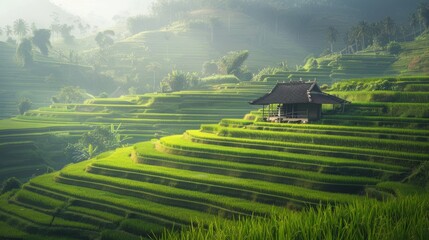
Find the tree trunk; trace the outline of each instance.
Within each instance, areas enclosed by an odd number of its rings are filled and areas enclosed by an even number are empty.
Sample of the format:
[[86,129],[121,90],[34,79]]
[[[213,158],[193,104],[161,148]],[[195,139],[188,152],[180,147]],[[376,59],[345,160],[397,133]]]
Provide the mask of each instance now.
[[333,42],[330,43],[331,47],[331,53],[333,53]]
[[153,92],[155,92],[155,87],[156,73],[157,72],[153,71]]

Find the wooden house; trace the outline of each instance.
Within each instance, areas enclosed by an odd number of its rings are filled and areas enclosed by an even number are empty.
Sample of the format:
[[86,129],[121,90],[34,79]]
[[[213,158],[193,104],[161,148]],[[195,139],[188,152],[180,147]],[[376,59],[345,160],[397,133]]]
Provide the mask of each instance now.
[[[262,105],[263,109],[263,119],[268,121],[283,122],[306,122],[318,120],[321,118],[322,104],[326,104],[341,105],[343,110],[345,104],[350,102],[343,99],[322,92],[316,82],[317,81],[310,81],[306,82],[302,81],[289,81],[291,82],[278,83],[270,92],[259,98],[250,102],[253,105]],[[265,109],[267,105],[269,109]]]

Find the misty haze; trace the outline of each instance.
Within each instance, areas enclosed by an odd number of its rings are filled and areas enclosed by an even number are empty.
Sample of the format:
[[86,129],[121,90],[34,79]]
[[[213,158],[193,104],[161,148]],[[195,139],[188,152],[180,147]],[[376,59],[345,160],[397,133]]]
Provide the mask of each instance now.
[[426,239],[429,233],[429,57],[429,0],[67,0],[1,0],[0,5],[0,239],[97,239],[101,240],[178,239],[306,239]]

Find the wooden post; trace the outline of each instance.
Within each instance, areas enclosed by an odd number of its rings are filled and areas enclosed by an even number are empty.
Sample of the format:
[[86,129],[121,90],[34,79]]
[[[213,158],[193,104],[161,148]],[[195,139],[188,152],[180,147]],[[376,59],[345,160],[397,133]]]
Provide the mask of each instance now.
[[309,111],[310,105],[307,105],[307,119],[309,119]]
[[265,105],[261,105],[263,106],[263,110],[262,108],[263,111],[262,118],[264,122],[264,117],[265,113],[264,115]]
[[291,118],[294,118],[294,112],[295,104],[292,104],[292,113]]

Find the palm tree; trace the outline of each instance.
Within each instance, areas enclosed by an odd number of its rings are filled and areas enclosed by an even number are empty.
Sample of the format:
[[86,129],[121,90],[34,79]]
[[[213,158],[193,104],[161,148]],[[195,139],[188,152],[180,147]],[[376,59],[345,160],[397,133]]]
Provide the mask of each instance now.
[[410,26],[411,26],[413,30],[414,38],[416,35],[416,26],[417,28],[420,24],[419,23],[419,17],[417,13],[412,13],[414,14],[411,14],[409,19],[410,21]]
[[28,26],[26,22],[22,19],[18,19],[14,22],[13,29],[15,34],[22,38],[28,33]]
[[33,34],[32,41],[35,46],[39,48],[40,52],[44,55],[47,56],[49,52],[49,49],[47,48],[51,47],[50,39],[51,35],[51,31],[48,29],[39,29],[34,31],[33,30]]
[[333,46],[334,44],[337,40],[338,35],[338,31],[335,27],[331,26],[328,29],[328,35],[327,35],[329,43],[330,43],[331,49],[331,53],[333,53]]
[[12,27],[10,25],[6,25],[5,28],[5,32],[7,37],[9,37],[13,34]]
[[357,26],[354,27],[353,26],[349,34],[351,36],[349,37],[351,42],[353,42],[355,43],[351,45],[353,46],[354,44],[355,48],[354,50],[356,53],[359,49],[358,50],[359,43],[358,45],[359,41],[359,37],[360,38],[359,34],[359,30]]
[[369,28],[367,22],[365,21],[360,21],[356,29],[357,31],[357,37],[360,37],[362,40],[362,50],[364,50],[366,46],[365,43],[365,36],[368,35]]
[[391,37],[395,34],[396,26],[392,18],[388,17],[386,17],[383,21],[383,25],[384,31],[387,35],[389,39],[389,43],[391,41]]
[[155,87],[156,75],[157,71],[161,69],[161,64],[157,62],[151,62],[150,64],[146,66],[146,70],[150,72],[153,72],[153,92],[155,92],[155,88],[157,87]]
[[425,29],[425,30],[429,29],[429,5],[427,2],[426,4],[422,3],[421,3],[418,9],[418,14],[421,21]]

